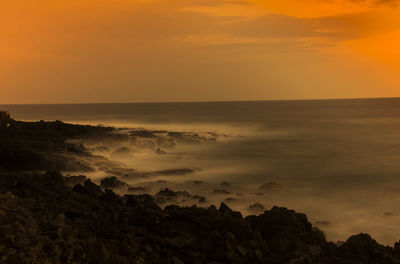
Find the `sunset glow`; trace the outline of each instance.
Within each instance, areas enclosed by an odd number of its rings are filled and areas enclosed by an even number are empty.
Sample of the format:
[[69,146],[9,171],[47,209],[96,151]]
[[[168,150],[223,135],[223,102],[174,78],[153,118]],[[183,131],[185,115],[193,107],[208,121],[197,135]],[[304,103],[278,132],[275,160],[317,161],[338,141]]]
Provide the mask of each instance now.
[[400,264],[400,176],[400,0],[11,0],[0,3],[0,236],[1,263],[122,263],[229,264],[301,263],[308,264],[363,263]]
[[3,3],[0,12],[0,75],[1,103],[111,102],[162,101],[249,100],[399,96],[400,72],[400,25],[398,1],[368,0],[363,1],[347,0],[264,1],[254,0],[233,1],[229,0],[117,0],[45,1],[17,0]]

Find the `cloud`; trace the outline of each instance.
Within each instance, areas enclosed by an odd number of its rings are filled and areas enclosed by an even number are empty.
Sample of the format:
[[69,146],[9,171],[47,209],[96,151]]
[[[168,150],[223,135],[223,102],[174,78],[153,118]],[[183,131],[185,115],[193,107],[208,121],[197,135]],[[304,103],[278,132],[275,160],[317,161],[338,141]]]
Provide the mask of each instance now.
[[[400,28],[397,13],[389,8],[361,9],[353,7],[349,9],[341,0],[268,1],[196,0],[115,0],[47,1],[16,0],[3,3],[4,8],[0,9],[0,24],[5,25],[0,32],[0,56],[2,60],[0,67],[0,84],[17,101],[20,94],[25,94],[28,99],[52,102],[58,93],[59,101],[73,101],[78,86],[80,101],[135,100],[139,101],[164,100],[191,100],[226,99],[257,98],[260,93],[277,98],[285,94],[282,87],[315,87],[321,83],[326,87],[338,87],[331,82],[326,84],[335,74],[331,72],[344,67],[334,65],[329,53],[330,48],[340,46],[344,41],[374,37]],[[327,69],[323,79],[315,80],[313,72],[323,68]],[[289,93],[295,97],[305,96],[302,91]],[[358,83],[348,81],[343,79],[343,83]],[[321,63],[323,55],[327,61]],[[265,87],[279,87],[274,90]],[[133,99],[126,99],[129,93]],[[161,89],[169,90],[162,94]],[[31,87],[40,87],[35,91]]]
[[387,5],[391,7],[396,7],[397,5],[400,1],[398,0],[349,0],[360,4],[378,5]]
[[[5,33],[0,34],[0,38],[6,42],[15,39],[18,45],[29,45],[19,41],[19,39],[29,37],[33,46],[40,48],[45,40],[53,42],[52,48],[63,46],[63,42],[68,45],[80,45],[94,41],[99,43],[128,41],[128,43],[137,40],[160,41],[182,40],[193,45],[197,40],[199,45],[205,46],[208,40],[210,45],[223,44],[264,43],[315,38],[319,43],[323,38],[328,42],[367,37],[374,34],[385,33],[399,28],[397,14],[389,14],[379,11],[357,12],[315,17],[303,17],[284,14],[268,13],[268,8],[262,8],[253,1],[217,0],[178,0],[166,2],[162,0],[142,1],[118,1],[119,5],[104,1],[99,6],[90,6],[87,1],[75,2],[62,1],[45,5],[36,8],[27,1],[19,0],[27,3],[27,9],[21,9],[10,3],[7,13],[16,13],[12,17],[1,11],[0,23],[18,26],[5,28]],[[345,0],[349,2],[365,3],[379,2],[385,5],[399,0]],[[322,2],[313,0],[305,0],[305,3]],[[332,0],[327,3],[338,2],[339,1]],[[282,0],[289,3],[291,0]]]

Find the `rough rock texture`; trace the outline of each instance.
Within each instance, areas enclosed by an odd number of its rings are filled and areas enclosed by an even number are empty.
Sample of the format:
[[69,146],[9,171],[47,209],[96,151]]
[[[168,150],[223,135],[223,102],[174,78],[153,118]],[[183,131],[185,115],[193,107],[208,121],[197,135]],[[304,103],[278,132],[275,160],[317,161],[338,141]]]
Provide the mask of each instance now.
[[115,189],[125,189],[129,187],[129,185],[122,181],[118,180],[118,178],[114,176],[110,177],[108,177],[101,180],[101,182],[100,186],[104,188]]
[[[132,263],[201,264],[235,263],[302,264],[400,264],[400,243],[396,243],[393,248],[380,245],[367,234],[360,234],[351,237],[341,245],[327,242],[322,232],[309,223],[306,216],[284,208],[275,207],[258,216],[242,217],[241,213],[232,211],[228,206],[222,203],[218,210],[214,205],[208,208],[167,206],[162,210],[156,202],[168,203],[180,200],[204,202],[206,198],[182,191],[162,190],[153,197],[147,194],[118,196],[108,188],[129,188],[115,177],[104,179],[101,188],[82,175],[65,177],[57,171],[92,171],[92,165],[101,166],[111,175],[128,178],[133,177],[147,177],[151,175],[182,175],[192,173],[192,169],[176,169],[146,173],[116,166],[104,157],[94,155],[80,142],[89,140],[102,142],[131,141],[136,145],[148,144],[150,139],[159,141],[158,146],[170,147],[176,143],[197,144],[204,140],[213,140],[195,134],[163,131],[136,131],[129,134],[119,133],[113,128],[72,125],[58,121],[28,123],[11,120],[7,126],[0,127],[0,263],[14,264],[27,263],[37,264],[82,263],[114,263],[119,264]],[[227,194],[227,190],[216,190],[214,194]],[[267,189],[275,189],[276,185],[266,184]],[[58,170],[46,173],[34,172],[42,170]],[[147,191],[136,187],[129,191]],[[223,188],[228,188],[229,184],[223,184]],[[198,181],[193,184],[203,183]]]
[[60,121],[50,122],[24,122],[12,121],[9,127],[5,128],[0,128],[0,171],[19,170],[54,170],[77,171],[91,171],[92,169],[86,161],[95,158],[83,145],[67,141],[72,139],[81,140],[89,138],[92,140],[100,139],[104,140],[120,136],[114,133],[114,128],[87,126],[67,124]]
[[196,195],[192,195],[186,191],[173,191],[167,188],[164,188],[159,191],[154,197],[157,204],[161,205],[177,203],[177,202],[181,201],[185,202],[186,201],[196,201],[199,203],[205,203],[207,199],[203,196]]
[[164,209],[159,208],[151,195],[131,195],[119,196],[107,189],[103,191],[101,187],[88,180],[71,188],[65,182],[70,182],[71,178],[64,179],[60,172],[36,173],[24,173],[12,172],[0,174],[0,263],[169,263],[319,263],[383,263],[387,264],[400,263],[400,250],[398,244],[394,248],[381,246],[368,235],[362,234],[350,238],[340,246],[327,242],[322,232],[312,227],[306,216],[284,208],[275,207],[259,216],[250,216],[244,219],[240,213],[233,211],[223,203],[218,210],[214,205],[208,208],[168,206]]
[[205,141],[215,140],[214,138],[202,137],[195,133],[186,132],[150,131],[132,131],[128,129],[98,126],[68,124],[60,121],[50,122],[23,122],[11,120],[6,126],[0,126],[0,171],[38,171],[57,170],[69,172],[77,172],[106,171],[112,176],[117,176],[121,173],[135,178],[165,175],[185,175],[195,172],[190,168],[173,168],[161,171],[139,172],[126,167],[113,158],[132,158],[134,153],[138,150],[150,150],[155,151],[161,148],[172,148],[179,142],[190,144],[198,144]]

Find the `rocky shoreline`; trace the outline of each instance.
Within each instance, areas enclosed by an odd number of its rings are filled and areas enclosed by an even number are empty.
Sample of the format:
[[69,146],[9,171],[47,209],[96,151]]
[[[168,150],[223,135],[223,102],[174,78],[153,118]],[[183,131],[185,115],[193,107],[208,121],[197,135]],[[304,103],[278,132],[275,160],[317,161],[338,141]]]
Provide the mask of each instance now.
[[[12,121],[10,126],[0,128],[0,263],[200,263],[314,263],[318,264],[343,263],[400,263],[400,244],[396,243],[393,248],[380,245],[367,234],[354,235],[342,243],[333,243],[326,240],[323,233],[310,223],[305,215],[285,208],[274,207],[257,216],[253,215],[245,217],[239,212],[232,211],[224,202],[217,206],[196,206],[184,207],[169,205],[163,208],[158,205],[176,194],[199,201],[207,197],[194,197],[188,193],[165,189],[153,196],[148,194],[136,195],[129,194],[119,195],[109,188],[125,184],[116,178],[111,178],[98,185],[83,176],[64,175],[58,171],[90,171],[94,169],[93,164],[106,168],[124,170],[120,165],[92,153],[86,146],[79,144],[79,140],[123,140],[141,137],[162,137],[153,131],[129,133],[122,133],[114,128],[72,125],[61,122],[37,122],[33,123]],[[171,143],[173,137],[183,140],[207,140],[194,135],[170,134],[163,132],[164,139]],[[142,172],[132,171],[122,171],[140,177]]]
[[380,245],[367,234],[361,234],[351,237],[341,245],[326,241],[322,232],[312,226],[305,215],[288,209],[275,207],[258,216],[242,217],[241,213],[232,211],[224,202],[218,208],[211,206],[207,208],[170,206],[161,209],[151,195],[116,195],[111,189],[104,189],[88,180],[72,187],[73,177],[64,178],[60,172],[34,173],[11,172],[0,174],[0,259],[2,263],[200,263],[352,263],[400,263],[400,247],[397,243],[394,248]]

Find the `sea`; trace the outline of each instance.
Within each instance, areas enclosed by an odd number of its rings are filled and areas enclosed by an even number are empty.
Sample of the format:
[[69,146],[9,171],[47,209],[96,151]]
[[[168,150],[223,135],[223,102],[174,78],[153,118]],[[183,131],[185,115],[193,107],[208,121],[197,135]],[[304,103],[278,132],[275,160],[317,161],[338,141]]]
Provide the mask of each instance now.
[[[360,233],[368,233],[380,243],[391,245],[400,239],[400,98],[384,98],[380,99],[359,99],[280,101],[167,103],[77,104],[33,105],[0,105],[0,110],[8,110],[14,119],[27,121],[54,120],[82,124],[113,126],[121,128],[139,128],[216,135],[216,141],[189,146],[178,146],[167,155],[138,154],[133,156],[128,165],[137,170],[152,171],[156,169],[193,168],[193,173],[154,179],[174,190],[185,190],[208,198],[208,205],[224,202],[234,209],[241,211],[244,216],[268,210],[273,206],[281,206],[306,214],[310,222],[325,233],[327,239],[335,242],[346,240],[349,236]],[[189,185],[193,181],[205,184],[198,187]],[[150,184],[150,179],[135,184]]]

